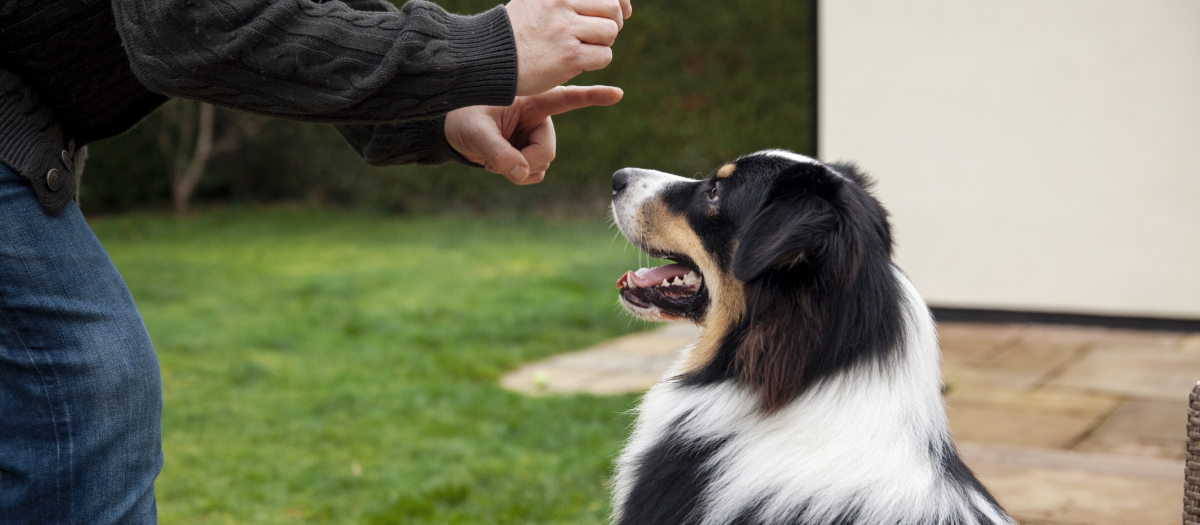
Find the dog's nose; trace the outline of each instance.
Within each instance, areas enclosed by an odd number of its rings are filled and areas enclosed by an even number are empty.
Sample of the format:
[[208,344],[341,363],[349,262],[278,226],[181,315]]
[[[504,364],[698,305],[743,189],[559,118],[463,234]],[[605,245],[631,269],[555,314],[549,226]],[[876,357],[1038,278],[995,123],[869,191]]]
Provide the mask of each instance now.
[[625,168],[615,172],[613,175],[612,193],[614,197],[627,187],[627,186],[632,174],[630,168]]

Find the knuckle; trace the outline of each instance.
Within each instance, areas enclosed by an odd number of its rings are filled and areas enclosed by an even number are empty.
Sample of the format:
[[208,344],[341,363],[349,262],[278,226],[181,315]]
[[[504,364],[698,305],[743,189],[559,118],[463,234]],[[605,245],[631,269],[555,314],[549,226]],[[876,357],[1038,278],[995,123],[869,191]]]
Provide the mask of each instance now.
[[577,61],[581,58],[583,49],[581,43],[577,41],[565,42],[562,51],[563,55],[570,61]]
[[552,26],[552,33],[560,35],[560,37],[569,39],[569,37],[574,25],[573,19],[569,17],[564,17],[557,20]]
[[608,66],[611,62],[613,58],[611,50],[606,48],[601,56],[597,60],[597,70]]
[[617,22],[612,20],[607,20],[605,37],[606,36],[610,38],[615,39],[619,32],[620,28]]

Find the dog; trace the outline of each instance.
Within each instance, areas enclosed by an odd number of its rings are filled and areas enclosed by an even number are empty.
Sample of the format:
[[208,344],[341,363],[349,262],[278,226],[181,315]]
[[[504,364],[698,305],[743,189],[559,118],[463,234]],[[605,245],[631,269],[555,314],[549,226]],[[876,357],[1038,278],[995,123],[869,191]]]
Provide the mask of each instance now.
[[690,320],[704,327],[697,342],[684,349],[669,371],[641,400],[634,429],[616,464],[612,490],[614,525],[955,525],[1016,524],[962,462],[951,439],[944,408],[936,331],[930,311],[908,278],[892,263],[892,241],[887,212],[871,193],[872,181],[851,164],[826,164],[785,150],[767,150],[739,158],[701,181],[632,167],[613,174],[612,218],[626,238],[645,253],[674,263],[625,273],[617,283],[621,304],[636,317],[651,321]]

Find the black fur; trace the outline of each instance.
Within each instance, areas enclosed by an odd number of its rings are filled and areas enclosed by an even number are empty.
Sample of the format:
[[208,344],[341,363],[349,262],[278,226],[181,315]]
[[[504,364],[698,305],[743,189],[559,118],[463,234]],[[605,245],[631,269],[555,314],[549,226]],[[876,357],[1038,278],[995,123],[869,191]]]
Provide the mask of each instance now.
[[701,442],[685,439],[678,433],[671,433],[638,458],[635,476],[636,481],[623,507],[624,511],[618,525],[652,525],[669,524],[688,525],[698,523],[702,517],[697,507],[700,495],[710,483],[712,474],[709,461],[724,445],[724,441]]
[[[697,205],[687,210],[690,223],[707,247],[723,254],[734,275],[745,284],[746,314],[726,336],[715,359],[705,369],[680,379],[689,384],[702,385],[734,378],[761,393],[766,410],[782,407],[819,380],[863,362],[883,364],[898,347],[903,336],[899,287],[891,261],[891,238],[886,212],[868,192],[870,181],[851,165],[826,166],[770,157],[750,157],[739,161],[732,177],[724,180],[719,213],[714,215]],[[671,198],[678,203],[683,191]]]
[[[942,458],[942,468],[947,477],[955,481],[959,486],[966,487],[986,497],[987,501],[995,508],[1002,511],[1002,508],[990,493],[980,482],[969,468],[962,461],[953,443],[948,441],[938,444],[937,456]],[[984,522],[982,514],[977,514],[976,518],[980,521]]]

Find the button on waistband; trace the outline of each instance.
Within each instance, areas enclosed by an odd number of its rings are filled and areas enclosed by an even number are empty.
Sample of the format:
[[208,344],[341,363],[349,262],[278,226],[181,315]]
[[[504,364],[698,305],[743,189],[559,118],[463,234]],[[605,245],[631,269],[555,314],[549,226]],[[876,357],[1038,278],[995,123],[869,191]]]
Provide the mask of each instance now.
[[60,180],[61,178],[59,170],[55,169],[50,169],[46,175],[46,184],[48,188],[52,191],[57,191],[60,185]]
[[71,155],[67,150],[63,150],[61,154],[62,161],[64,165],[68,171],[74,171],[73,159]]

